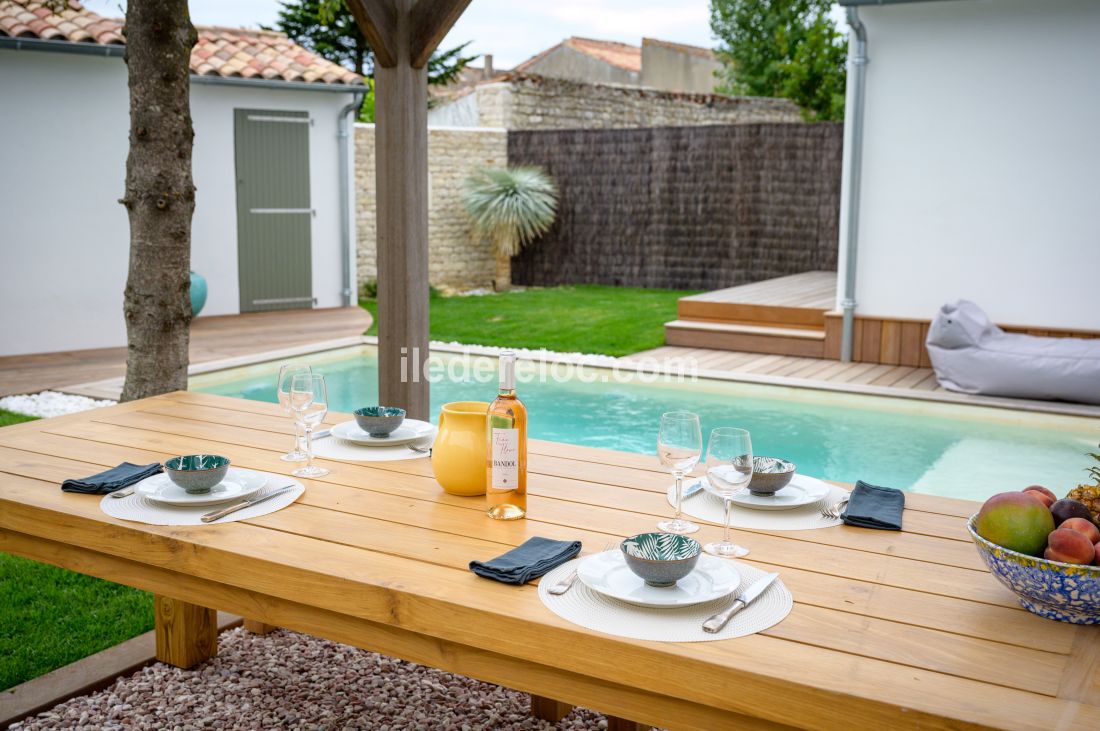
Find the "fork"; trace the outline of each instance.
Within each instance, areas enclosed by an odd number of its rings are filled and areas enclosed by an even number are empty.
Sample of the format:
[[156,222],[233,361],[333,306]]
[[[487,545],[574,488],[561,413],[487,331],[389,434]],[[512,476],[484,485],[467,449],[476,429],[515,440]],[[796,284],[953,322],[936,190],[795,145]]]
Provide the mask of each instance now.
[[849,497],[847,494],[846,496],[834,504],[827,506],[821,508],[820,512],[823,517],[835,520],[840,519],[842,513],[849,501]]
[[[577,570],[574,569],[564,578],[551,587],[548,591],[551,595],[560,595],[566,593],[574,584],[577,577]],[[613,540],[607,542],[602,550],[605,552],[614,549],[618,542]]]

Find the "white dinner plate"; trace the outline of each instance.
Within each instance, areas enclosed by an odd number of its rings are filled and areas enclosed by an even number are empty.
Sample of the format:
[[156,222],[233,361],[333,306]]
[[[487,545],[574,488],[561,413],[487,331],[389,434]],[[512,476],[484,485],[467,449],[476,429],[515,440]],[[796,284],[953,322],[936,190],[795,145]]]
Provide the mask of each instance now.
[[137,487],[138,492],[149,499],[159,503],[176,506],[199,506],[219,504],[236,500],[247,499],[263,488],[268,479],[265,475],[249,470],[230,467],[225,478],[208,493],[196,494],[187,493],[184,489],[172,483],[166,474],[157,474],[141,482]]
[[594,591],[633,605],[664,608],[689,606],[721,598],[735,591],[741,583],[740,575],[727,560],[702,554],[692,572],[671,587],[651,587],[629,569],[620,549],[611,550],[586,557],[577,564],[577,578]]
[[386,437],[372,437],[366,431],[362,430],[354,420],[341,423],[331,429],[332,436],[365,446],[392,446],[405,444],[425,438],[433,437],[437,428],[428,422],[406,418],[399,428]]
[[737,506],[750,509],[763,510],[787,510],[817,503],[829,495],[831,489],[829,485],[818,479],[799,474],[795,474],[790,483],[772,495],[756,495],[747,491],[732,497],[731,502]]

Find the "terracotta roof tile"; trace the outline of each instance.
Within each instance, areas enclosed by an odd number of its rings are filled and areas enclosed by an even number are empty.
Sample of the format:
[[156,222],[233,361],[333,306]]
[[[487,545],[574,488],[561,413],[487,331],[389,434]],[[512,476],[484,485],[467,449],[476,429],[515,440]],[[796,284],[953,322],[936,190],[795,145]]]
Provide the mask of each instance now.
[[566,46],[585,54],[596,58],[616,67],[631,71],[641,71],[641,47],[618,42],[577,37],[572,37],[563,42]]
[[[218,75],[293,81],[305,80],[310,82],[359,86],[363,82],[357,74],[307,51],[278,32],[206,26],[197,26],[198,41],[192,52],[190,66],[193,73],[200,75]],[[105,18],[83,7],[78,0],[69,0],[68,7],[56,13],[44,3],[25,0],[0,0],[0,36],[37,38],[44,40],[95,43],[105,45],[124,44],[121,19]]]

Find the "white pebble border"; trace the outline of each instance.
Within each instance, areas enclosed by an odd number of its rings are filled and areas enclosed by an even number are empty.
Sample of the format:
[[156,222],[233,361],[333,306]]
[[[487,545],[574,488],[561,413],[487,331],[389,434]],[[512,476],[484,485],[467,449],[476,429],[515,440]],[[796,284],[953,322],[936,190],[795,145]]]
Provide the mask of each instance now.
[[45,418],[63,415],[108,406],[115,405],[116,401],[108,400],[99,400],[77,395],[66,394],[54,391],[44,391],[36,394],[24,395],[16,395],[0,398],[0,408],[25,415]]
[[553,362],[557,361],[604,367],[612,367],[617,364],[621,364],[623,359],[615,356],[574,352],[563,352],[544,349],[528,349],[465,344],[456,342],[430,341],[430,349],[449,352],[468,352],[473,355],[498,356],[505,351],[515,352],[517,359]]
[[218,656],[188,671],[156,662],[100,691],[72,699],[10,727],[14,731],[120,729],[314,729],[392,731],[400,729],[542,731],[595,731],[608,728],[606,718],[592,711],[578,708],[555,725],[530,716],[528,694],[324,640],[283,630],[260,636],[236,628],[220,635]]

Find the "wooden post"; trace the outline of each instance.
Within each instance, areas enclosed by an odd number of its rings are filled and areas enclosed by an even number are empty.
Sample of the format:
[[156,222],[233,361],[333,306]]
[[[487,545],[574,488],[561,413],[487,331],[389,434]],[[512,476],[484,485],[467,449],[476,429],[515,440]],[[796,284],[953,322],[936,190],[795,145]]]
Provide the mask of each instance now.
[[214,656],[217,649],[217,614],[214,610],[156,594],[154,598],[156,654],[158,661],[186,669]]
[[260,621],[245,618],[247,619],[243,619],[243,628],[247,631],[253,634],[265,635],[277,629],[276,626],[264,623]]
[[429,329],[427,130],[427,60],[471,0],[348,0],[348,6],[375,53],[376,179],[379,357],[379,398],[383,404],[403,407],[411,418],[429,419],[429,387],[422,369],[428,357]]
[[[429,319],[427,159],[427,70],[410,66],[408,25],[409,12],[398,12],[395,49],[398,63],[391,67],[375,68],[378,311],[379,325],[379,402],[404,408],[410,417],[423,420],[429,419],[429,386],[421,369],[429,354]],[[408,9],[412,0],[397,0],[397,7]]]
[[537,695],[531,694],[531,715],[536,718],[554,724],[558,722],[573,710],[573,706],[559,701]]

